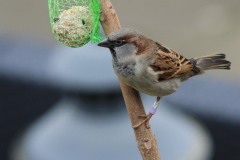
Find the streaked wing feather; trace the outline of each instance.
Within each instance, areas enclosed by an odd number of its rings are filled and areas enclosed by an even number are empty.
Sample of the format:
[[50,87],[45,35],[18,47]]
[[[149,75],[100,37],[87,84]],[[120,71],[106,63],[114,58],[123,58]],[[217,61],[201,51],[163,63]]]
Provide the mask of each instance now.
[[158,73],[158,80],[166,80],[175,77],[179,77],[179,76],[192,70],[193,66],[193,64],[187,59],[180,54],[175,51],[164,46],[156,42],[155,42],[157,46],[157,50],[153,55],[155,62],[149,65],[153,70],[154,71]]

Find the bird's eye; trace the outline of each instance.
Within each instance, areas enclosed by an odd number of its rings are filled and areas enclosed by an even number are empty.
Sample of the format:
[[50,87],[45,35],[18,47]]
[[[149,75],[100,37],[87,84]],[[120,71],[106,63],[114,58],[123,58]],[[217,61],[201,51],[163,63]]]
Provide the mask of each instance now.
[[119,39],[115,41],[116,46],[117,45],[121,45],[123,42],[123,40],[121,39]]

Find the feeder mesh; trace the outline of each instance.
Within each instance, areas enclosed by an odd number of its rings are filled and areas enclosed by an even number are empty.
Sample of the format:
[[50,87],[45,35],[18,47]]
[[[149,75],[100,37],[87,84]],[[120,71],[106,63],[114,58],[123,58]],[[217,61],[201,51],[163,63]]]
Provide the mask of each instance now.
[[51,27],[54,35],[58,41],[67,46],[74,48],[80,47],[84,45],[90,41],[94,43],[98,42],[102,40],[102,35],[100,32],[99,22],[100,12],[100,0],[48,0],[49,11]]

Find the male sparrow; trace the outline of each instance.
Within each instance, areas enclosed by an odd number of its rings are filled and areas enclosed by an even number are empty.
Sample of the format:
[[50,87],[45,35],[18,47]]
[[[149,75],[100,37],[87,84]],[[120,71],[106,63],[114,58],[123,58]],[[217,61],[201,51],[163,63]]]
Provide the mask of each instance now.
[[126,84],[134,88],[139,91],[152,96],[157,96],[157,99],[152,108],[147,116],[140,116],[146,119],[132,128],[137,128],[142,124],[150,120],[153,114],[154,115],[159,104],[160,99],[164,96],[170,95],[175,92],[182,82],[188,80],[190,77],[204,73],[205,70],[216,69],[230,69],[231,63],[225,59],[225,54],[217,54],[196,58],[187,59],[185,57],[173,50],[160,44],[159,43],[147,38],[134,29],[127,28],[123,28],[113,32],[104,40],[99,43],[98,46],[105,47],[109,48],[111,52],[113,59],[112,61],[114,70],[117,76]]

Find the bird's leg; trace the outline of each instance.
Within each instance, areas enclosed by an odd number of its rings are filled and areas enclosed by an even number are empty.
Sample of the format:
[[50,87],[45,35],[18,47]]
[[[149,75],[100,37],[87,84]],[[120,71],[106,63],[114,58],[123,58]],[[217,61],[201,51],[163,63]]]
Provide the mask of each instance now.
[[[137,128],[144,123],[147,124],[147,123],[155,113],[160,103],[160,99],[162,98],[158,97],[157,98],[154,104],[152,109],[150,110],[149,114],[145,115],[140,115],[139,117],[145,118],[143,121],[138,124],[133,126],[134,129]],[[148,126],[147,128],[149,128]]]

